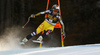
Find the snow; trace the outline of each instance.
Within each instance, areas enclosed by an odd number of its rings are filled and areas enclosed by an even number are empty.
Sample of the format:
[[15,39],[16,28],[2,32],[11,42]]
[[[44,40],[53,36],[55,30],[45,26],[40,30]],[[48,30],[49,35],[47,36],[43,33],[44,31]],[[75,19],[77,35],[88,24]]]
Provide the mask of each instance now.
[[5,51],[0,51],[0,55],[100,55],[100,44],[96,44],[92,45],[81,45],[73,46],[59,47],[45,48],[46,47],[36,48],[22,49],[9,50]]

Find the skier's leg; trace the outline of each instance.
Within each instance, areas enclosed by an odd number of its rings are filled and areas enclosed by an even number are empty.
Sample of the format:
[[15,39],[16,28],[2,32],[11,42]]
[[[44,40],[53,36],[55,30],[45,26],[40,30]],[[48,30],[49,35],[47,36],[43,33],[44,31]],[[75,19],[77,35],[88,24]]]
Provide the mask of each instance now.
[[21,41],[25,43],[26,42],[30,39],[35,35],[39,34],[43,29],[44,31],[44,24],[40,24],[38,28],[37,28],[35,32],[33,32],[24,38],[24,39]]
[[50,33],[54,30],[54,26],[46,22],[46,24],[45,22],[46,26],[44,30],[45,30],[43,34],[40,36],[39,37],[37,40],[41,40],[42,39],[47,35],[49,35],[49,33]]
[[26,37],[28,40],[32,38],[32,37],[38,33],[35,33],[38,31],[36,31],[34,32],[33,32],[27,36]]
[[37,40],[41,41],[46,35],[50,35],[48,34],[52,32],[52,30],[46,30],[48,31],[44,31],[44,33],[40,36],[39,37]]
[[35,35],[36,35],[36,32],[37,31],[33,32],[25,37],[22,41],[22,44],[24,44]]
[[39,27],[35,30],[37,31],[33,32],[26,37],[28,40],[32,38],[33,36],[38,34],[42,31],[44,27],[42,23],[40,26],[39,24]]
[[42,36],[43,38],[47,35],[49,35],[49,32],[50,34],[52,30],[47,30],[46,32],[45,30]]

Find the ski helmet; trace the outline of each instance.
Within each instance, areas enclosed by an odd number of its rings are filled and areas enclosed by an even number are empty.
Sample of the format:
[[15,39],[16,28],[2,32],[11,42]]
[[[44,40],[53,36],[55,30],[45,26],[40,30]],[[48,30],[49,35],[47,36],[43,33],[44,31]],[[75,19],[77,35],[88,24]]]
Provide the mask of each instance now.
[[59,12],[59,6],[56,4],[52,6],[52,10],[57,12],[58,10]]

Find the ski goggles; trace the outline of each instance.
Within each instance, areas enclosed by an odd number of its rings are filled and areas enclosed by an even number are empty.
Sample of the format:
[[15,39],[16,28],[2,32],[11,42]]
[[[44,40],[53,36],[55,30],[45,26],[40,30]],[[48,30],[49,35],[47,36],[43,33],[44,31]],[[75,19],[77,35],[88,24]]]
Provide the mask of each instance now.
[[53,9],[54,12],[58,12],[58,9]]

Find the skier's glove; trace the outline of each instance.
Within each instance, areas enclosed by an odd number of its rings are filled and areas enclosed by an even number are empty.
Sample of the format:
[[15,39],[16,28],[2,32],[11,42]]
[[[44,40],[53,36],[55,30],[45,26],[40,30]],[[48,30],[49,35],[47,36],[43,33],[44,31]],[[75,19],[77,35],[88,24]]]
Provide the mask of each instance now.
[[31,14],[31,18],[35,18],[35,15],[33,14]]
[[64,31],[62,31],[61,35],[63,35],[64,40],[66,36]]

